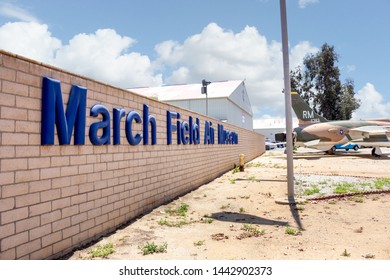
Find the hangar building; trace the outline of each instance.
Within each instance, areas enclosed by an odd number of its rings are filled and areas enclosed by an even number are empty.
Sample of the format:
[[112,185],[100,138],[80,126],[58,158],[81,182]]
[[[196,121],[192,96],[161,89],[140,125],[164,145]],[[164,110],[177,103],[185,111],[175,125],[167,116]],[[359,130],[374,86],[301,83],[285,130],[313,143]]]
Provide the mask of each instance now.
[[[249,98],[246,89],[244,80],[235,80],[229,81],[211,82],[207,87],[207,91],[208,115],[218,119],[222,122],[227,122],[243,128],[253,130],[253,114]],[[206,115],[206,95],[201,93],[202,83],[194,84],[170,85],[158,87],[133,88],[128,90],[152,98],[202,114]]]

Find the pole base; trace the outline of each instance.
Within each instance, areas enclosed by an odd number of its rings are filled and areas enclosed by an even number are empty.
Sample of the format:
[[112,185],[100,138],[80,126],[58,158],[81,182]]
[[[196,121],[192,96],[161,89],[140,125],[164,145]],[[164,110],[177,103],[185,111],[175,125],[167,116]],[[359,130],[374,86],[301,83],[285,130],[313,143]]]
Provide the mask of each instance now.
[[286,197],[282,197],[284,198],[279,198],[275,200],[275,203],[284,205],[299,204],[304,204],[308,201],[302,198]]

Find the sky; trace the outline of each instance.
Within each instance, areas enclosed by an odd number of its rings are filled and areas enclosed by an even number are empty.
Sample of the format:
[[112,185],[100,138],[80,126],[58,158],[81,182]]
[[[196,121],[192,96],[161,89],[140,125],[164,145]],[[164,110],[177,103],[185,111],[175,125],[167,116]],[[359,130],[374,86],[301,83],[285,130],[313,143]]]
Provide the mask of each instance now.
[[[254,128],[261,126],[264,120],[272,118],[283,118],[285,114],[283,90],[283,69],[280,10],[279,0],[113,0],[109,1],[81,0],[54,1],[50,0],[0,0],[0,48],[35,60],[49,64],[122,88],[131,88],[169,84],[200,83],[203,78],[212,82],[227,80],[245,80],[254,115]],[[340,69],[342,84],[347,78],[354,80],[356,96],[361,102],[361,106],[354,114],[354,119],[390,118],[390,93],[387,81],[390,72],[387,67],[390,61],[390,18],[388,14],[390,7],[390,0],[287,0],[287,14],[290,68],[294,69],[303,62],[304,57],[309,54],[316,54],[324,43],[334,46],[339,58],[337,65]]]

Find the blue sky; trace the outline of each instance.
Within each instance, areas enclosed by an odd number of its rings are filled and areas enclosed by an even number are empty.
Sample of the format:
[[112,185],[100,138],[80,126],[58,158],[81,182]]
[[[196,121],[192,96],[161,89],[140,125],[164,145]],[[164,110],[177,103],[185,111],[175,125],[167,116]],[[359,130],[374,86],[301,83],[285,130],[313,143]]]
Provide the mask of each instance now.
[[[211,81],[245,79],[256,119],[284,116],[283,79],[281,48],[280,13],[278,0],[120,0],[104,1],[82,0],[55,1],[41,0],[0,0],[0,48],[125,88],[178,83],[198,83],[204,78]],[[355,83],[355,90],[363,105],[355,114],[356,118],[390,117],[390,93],[387,85],[390,42],[390,18],[388,14],[390,7],[390,0],[357,1],[353,0],[287,0],[288,33],[290,46],[290,67],[295,68],[307,53],[316,53],[324,42],[333,45],[339,55],[339,67],[342,73],[341,80],[352,78]]]

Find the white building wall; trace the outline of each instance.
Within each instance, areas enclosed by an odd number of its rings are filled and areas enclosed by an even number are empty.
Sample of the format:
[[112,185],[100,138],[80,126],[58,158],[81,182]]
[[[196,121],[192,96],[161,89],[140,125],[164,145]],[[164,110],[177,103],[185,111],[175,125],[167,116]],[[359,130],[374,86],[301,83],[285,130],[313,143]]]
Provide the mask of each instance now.
[[[216,118],[222,121],[226,121],[237,126],[248,129],[253,129],[253,117],[239,107],[233,102],[226,98],[209,98],[208,101],[208,115],[211,117]],[[168,103],[185,108],[198,113],[206,115],[206,99],[192,99],[194,100],[167,101]]]
[[230,99],[245,111],[251,114],[252,114],[252,108],[250,102],[249,96],[248,96],[244,82],[242,82],[231,94],[229,97],[229,99]]

